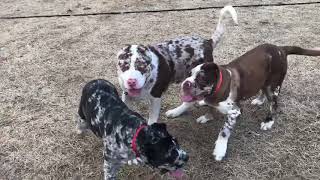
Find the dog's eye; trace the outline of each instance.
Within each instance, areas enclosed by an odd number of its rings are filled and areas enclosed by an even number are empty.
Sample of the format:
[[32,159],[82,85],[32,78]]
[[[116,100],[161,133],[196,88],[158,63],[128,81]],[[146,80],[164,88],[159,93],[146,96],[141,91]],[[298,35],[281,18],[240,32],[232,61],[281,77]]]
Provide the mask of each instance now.
[[151,140],[151,144],[155,144],[161,139],[157,137],[153,137]]
[[138,64],[140,65],[136,65],[138,66],[136,67],[138,71],[140,71],[143,75],[147,70],[147,65],[145,64]]
[[130,67],[129,63],[127,62],[120,63],[119,61],[119,64],[118,64],[120,68],[123,72],[129,69]]

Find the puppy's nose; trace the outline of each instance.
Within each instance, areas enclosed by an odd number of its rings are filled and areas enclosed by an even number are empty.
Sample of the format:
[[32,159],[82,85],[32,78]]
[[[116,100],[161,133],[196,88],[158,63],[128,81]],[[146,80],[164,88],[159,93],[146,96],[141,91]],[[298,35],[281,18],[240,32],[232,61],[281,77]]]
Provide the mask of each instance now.
[[137,83],[137,81],[138,80],[134,79],[131,78],[127,80],[127,84],[131,87],[135,87]]
[[190,89],[192,87],[192,83],[189,81],[185,81],[183,85],[183,89]]

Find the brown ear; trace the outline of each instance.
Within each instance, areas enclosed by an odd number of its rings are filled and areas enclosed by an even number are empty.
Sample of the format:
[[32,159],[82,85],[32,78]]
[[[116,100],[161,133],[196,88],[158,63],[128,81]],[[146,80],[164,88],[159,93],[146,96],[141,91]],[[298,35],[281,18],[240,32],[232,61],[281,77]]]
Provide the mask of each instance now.
[[131,45],[129,44],[125,44],[123,48],[121,49],[124,51],[129,51],[129,50],[131,47]]
[[205,71],[214,71],[218,69],[218,67],[215,63],[211,62],[212,63],[204,63],[202,67],[200,68],[203,69]]
[[131,46],[132,45],[126,44],[117,54],[117,58],[123,60],[128,58],[128,54],[130,50]]
[[145,51],[149,49],[145,46],[140,44],[139,43],[138,48],[139,53],[144,54],[145,54]]

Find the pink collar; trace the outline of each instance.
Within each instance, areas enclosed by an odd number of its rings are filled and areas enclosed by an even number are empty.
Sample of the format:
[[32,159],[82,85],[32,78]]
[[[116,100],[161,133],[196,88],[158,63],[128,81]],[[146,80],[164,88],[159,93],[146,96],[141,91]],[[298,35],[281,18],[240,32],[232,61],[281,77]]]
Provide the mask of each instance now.
[[215,94],[220,90],[223,80],[222,73],[220,69],[219,72],[219,81],[216,87],[214,94]]
[[136,131],[133,137],[131,145],[132,145],[132,149],[133,151],[136,155],[136,157],[140,157],[140,155],[137,149],[137,145],[136,143],[139,132],[145,127],[147,127],[147,125],[142,124]]

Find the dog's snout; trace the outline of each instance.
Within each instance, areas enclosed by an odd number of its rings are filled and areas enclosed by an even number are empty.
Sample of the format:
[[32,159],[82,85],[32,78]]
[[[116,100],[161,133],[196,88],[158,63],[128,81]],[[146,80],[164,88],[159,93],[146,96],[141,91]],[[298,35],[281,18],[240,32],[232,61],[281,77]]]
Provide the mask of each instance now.
[[188,155],[185,151],[181,150],[178,150],[179,158],[178,158],[180,163],[185,163],[189,160],[189,156]]
[[183,153],[182,153],[180,158],[181,158],[182,161],[187,162],[189,159],[189,157],[187,153],[185,152]]
[[137,80],[135,79],[130,78],[130,80],[129,78],[127,82],[130,87],[135,87],[137,83]]

